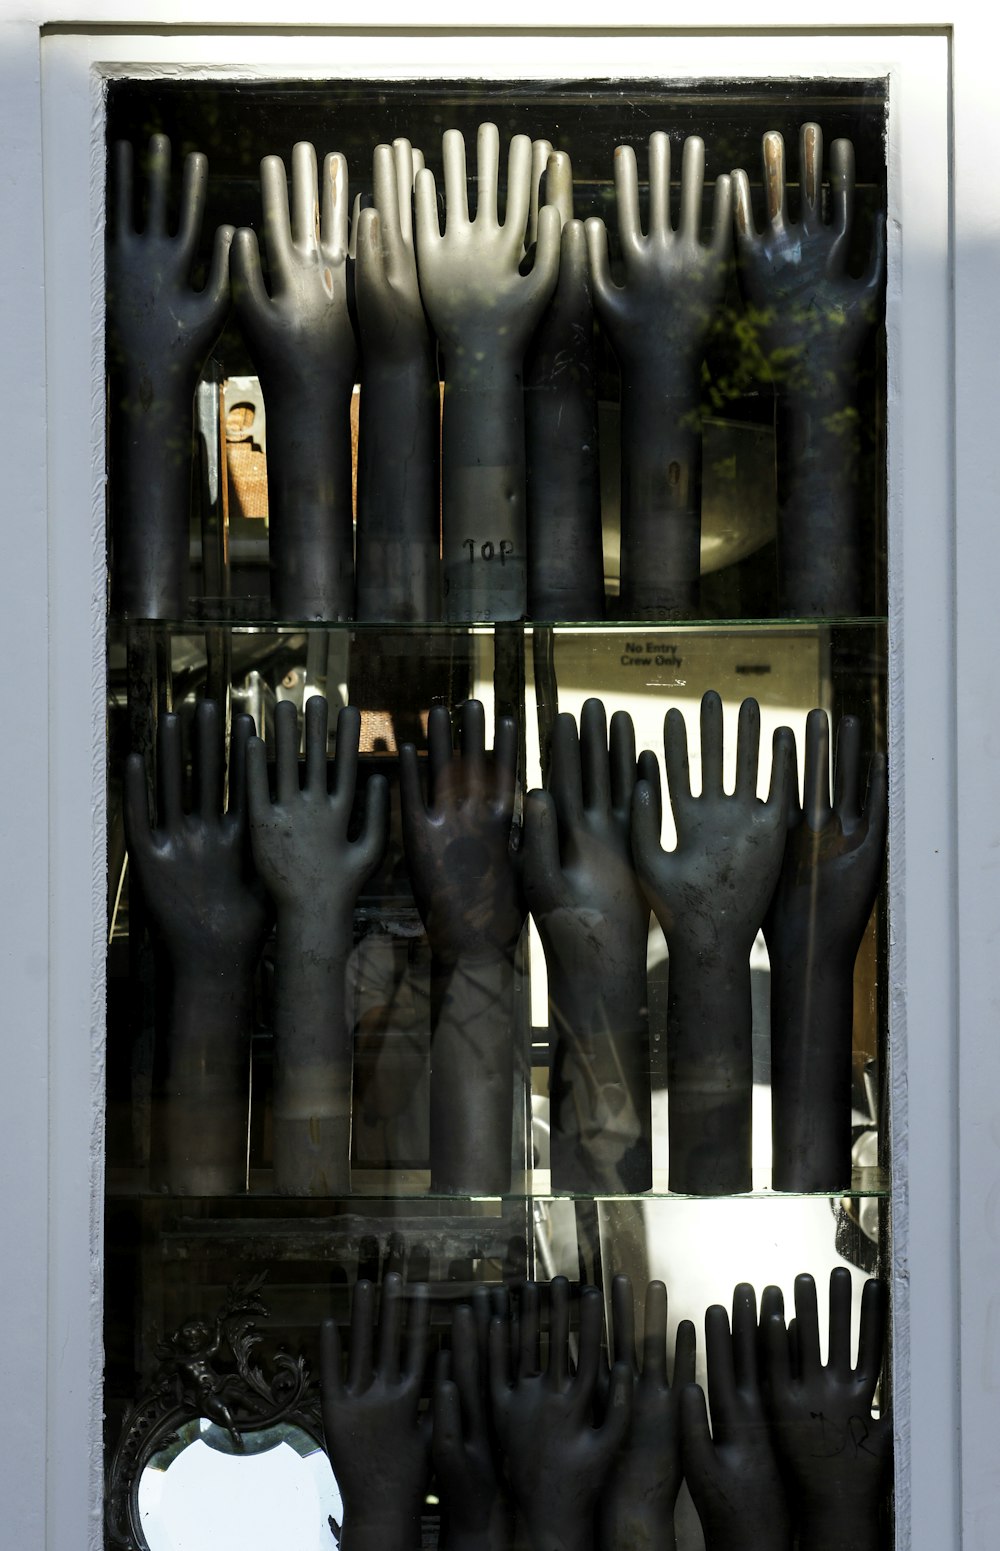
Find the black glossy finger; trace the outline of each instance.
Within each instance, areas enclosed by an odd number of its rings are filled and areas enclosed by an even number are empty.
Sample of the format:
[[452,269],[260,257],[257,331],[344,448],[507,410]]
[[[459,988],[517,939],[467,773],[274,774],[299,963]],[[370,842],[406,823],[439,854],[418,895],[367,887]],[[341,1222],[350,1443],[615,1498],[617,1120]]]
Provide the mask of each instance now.
[[734,180],[726,173],[717,178],[714,189],[710,248],[716,262],[720,265],[725,262],[731,250],[732,241],[733,208],[735,193]]
[[430,1312],[429,1286],[425,1283],[419,1282],[411,1285],[409,1292],[409,1304],[406,1333],[404,1372],[409,1380],[418,1384],[422,1378],[426,1362]]
[[757,1309],[755,1289],[751,1283],[740,1283],[734,1290],[732,1312],[732,1342],[735,1383],[742,1390],[754,1391],[757,1386],[757,1364],[756,1360],[758,1329]]
[[352,1298],[347,1386],[355,1394],[368,1388],[373,1376],[373,1333],[375,1298],[375,1290],[373,1284],[365,1278],[356,1282]]
[[400,798],[405,841],[407,833],[412,833],[413,828],[425,815],[424,800],[420,782],[418,758],[415,746],[410,743],[402,745],[399,752],[400,768]]
[[607,231],[603,221],[597,217],[589,217],[584,224],[590,278],[594,296],[595,308],[604,323],[608,324],[615,316],[623,304],[624,290],[613,283],[611,273]]
[[674,811],[690,800],[691,792],[687,731],[685,718],[679,708],[673,707],[666,712],[664,724],[664,744],[666,772],[669,798]]
[[539,1335],[539,1290],[535,1281],[527,1281],[522,1284],[519,1297],[517,1365],[517,1378],[519,1382],[527,1378],[537,1376],[540,1372],[538,1341]]
[[353,803],[357,780],[361,727],[361,712],[356,706],[346,706],[341,709],[338,715],[335,746],[334,793],[348,813]]
[[862,278],[862,284],[869,297],[874,300],[884,281],[886,262],[886,229],[887,219],[885,210],[879,210],[874,219],[869,263]]
[[850,833],[859,823],[861,816],[861,724],[859,718],[845,714],[839,721],[836,740],[834,808],[846,833]]
[[317,246],[319,231],[318,176],[318,165],[314,145],[305,141],[299,141],[293,146],[292,161],[291,233],[293,242],[302,249],[311,249]]
[[690,135],[685,140],[682,153],[681,194],[680,215],[678,226],[679,234],[691,244],[699,242],[705,175],[705,143],[698,135]]
[[773,225],[782,228],[787,224],[786,186],[784,141],[780,132],[770,131],[763,136],[763,164],[767,217]]
[[662,1281],[654,1280],[648,1284],[646,1294],[642,1346],[643,1353],[642,1370],[643,1382],[663,1387],[668,1383],[666,1345],[668,1308],[666,1287]]
[[845,261],[853,224],[855,181],[855,160],[853,144],[848,138],[834,140],[830,155],[830,178],[831,186],[832,226],[839,236],[838,251],[844,254]]
[[611,788],[607,720],[604,704],[600,699],[592,697],[585,702],[581,712],[580,728],[581,773],[583,802],[585,807],[601,814],[608,813],[611,800]]
[[270,816],[271,804],[267,766],[267,754],[265,745],[259,737],[254,737],[248,741],[246,756],[247,795],[251,828],[266,822]]
[[[602,1342],[604,1319],[603,1296],[598,1288],[586,1287],[581,1290],[579,1313],[579,1333],[578,1354],[574,1387],[581,1405],[589,1405],[596,1387],[602,1351]],[[631,1378],[631,1366],[627,1370]]]
[[[336,1321],[331,1318],[322,1322],[320,1334],[320,1370],[321,1390],[324,1412],[328,1403],[340,1401],[343,1397],[344,1389],[342,1365],[342,1352],[340,1334]],[[329,1449],[331,1440],[328,1435],[327,1444]]]
[[526,250],[530,250],[537,237],[537,226],[539,209],[546,201],[544,194],[544,184],[546,167],[553,148],[550,141],[542,139],[532,141],[529,210],[528,221],[525,239]]
[[247,818],[247,751],[250,740],[256,735],[253,717],[243,712],[234,719],[231,731],[228,767],[228,815],[237,828],[242,828]]
[[149,141],[147,156],[147,209],[145,229],[147,235],[156,238],[164,238],[167,234],[167,214],[169,199],[171,163],[171,148],[169,138],[162,134],[154,134]]
[[829,1286],[829,1309],[827,1367],[840,1382],[847,1382],[853,1372],[851,1341],[852,1283],[851,1273],[845,1265],[831,1270]]
[[489,1332],[488,1383],[494,1419],[499,1428],[508,1413],[512,1393],[511,1386],[510,1325],[508,1319],[495,1315],[491,1321]]
[[459,712],[459,745],[462,761],[462,788],[468,795],[485,793],[487,780],[486,735],[485,710],[482,702],[471,698],[462,705]]
[[771,1312],[762,1326],[767,1378],[766,1391],[770,1407],[780,1414],[783,1405],[787,1405],[793,1379],[793,1371],[791,1345],[784,1321],[776,1312]]
[[514,718],[504,716],[497,719],[494,737],[493,769],[494,773],[494,802],[499,812],[512,815],[516,790],[518,750],[517,724]]
[[650,750],[644,750],[638,755],[636,780],[645,782],[650,789],[657,819],[657,832],[662,831],[662,794],[659,762],[654,752]]
[[758,780],[760,740],[760,710],[757,700],[749,696],[741,703],[738,720],[735,779],[734,793],[746,801],[756,796]]
[[404,137],[397,137],[393,142],[396,171],[398,216],[400,242],[412,253],[413,246],[413,224],[412,203],[416,177],[424,165],[423,152]]
[[248,228],[240,228],[234,235],[230,255],[231,261],[233,302],[240,319],[247,320],[265,315],[271,301],[263,281],[257,233]]
[[363,307],[365,297],[370,296],[376,299],[383,294],[387,283],[385,253],[383,245],[383,223],[379,213],[375,208],[367,208],[360,211],[356,227],[356,256],[355,281],[357,296],[362,299],[358,306]]
[[857,1379],[867,1386],[869,1393],[873,1396],[882,1368],[887,1319],[888,1302],[885,1284],[880,1279],[872,1278],[866,1282],[862,1294],[858,1359],[855,1371]]
[[399,241],[400,225],[399,209],[400,205],[396,175],[396,160],[392,146],[388,144],[376,145],[373,154],[373,195],[375,211],[384,228],[387,247]]
[[490,122],[478,125],[477,139],[476,222],[484,228],[495,229],[498,224],[499,155],[500,149],[498,127]]
[[569,1375],[569,1354],[568,1349],[570,1318],[569,1284],[566,1277],[556,1276],[549,1285],[548,1360],[546,1373],[548,1385],[559,1394],[565,1389]]
[[631,716],[626,711],[615,711],[611,717],[609,738],[610,794],[611,807],[617,813],[627,815],[631,804],[631,798],[637,775],[635,732]]
[[767,1345],[767,1329],[771,1319],[776,1318],[780,1320],[784,1332],[784,1301],[781,1289],[774,1285],[767,1285],[763,1291],[760,1303],[758,1325],[757,1356],[758,1372],[763,1389],[767,1390],[770,1383],[770,1366]]
[[292,244],[286,169],[280,156],[268,155],[262,159],[260,166],[260,179],[263,215],[263,236],[269,264],[272,289],[276,294],[287,284],[295,259]]
[[738,249],[744,256],[756,239],[757,233],[753,210],[749,178],[745,170],[737,169],[732,174],[733,212]]
[[192,152],[184,160],[177,237],[180,261],[186,273],[194,259],[200,237],[206,203],[208,180],[208,162],[204,154]]
[[810,122],[802,125],[800,129],[799,156],[801,209],[800,219],[806,232],[814,232],[822,225],[821,212],[823,157],[823,139],[821,127],[817,123]]
[[705,1312],[705,1332],[708,1394],[716,1437],[721,1440],[731,1432],[737,1420],[735,1410],[736,1389],[732,1339],[728,1311],[721,1305],[712,1305]]
[[414,189],[414,207],[418,266],[427,263],[440,248],[442,240],[438,211],[436,182],[432,171],[425,167],[417,171]]
[[651,891],[655,889],[658,864],[662,861],[664,854],[661,844],[662,817],[658,786],[641,779],[635,786],[631,807],[630,824],[633,860],[638,875],[644,886]]
[[760,1299],[759,1322],[762,1328],[772,1316],[776,1315],[784,1321],[784,1300],[781,1288],[773,1284],[769,1284],[765,1287]]
[[717,797],[723,794],[723,735],[724,723],[722,702],[718,692],[709,690],[702,696],[700,718],[701,765],[702,774],[701,793],[702,797]]
[[686,1319],[679,1322],[676,1333],[673,1371],[671,1381],[673,1387],[683,1387],[694,1382],[696,1367],[696,1330],[692,1320]]
[[[451,1332],[452,1356],[452,1373],[460,1397],[466,1422],[480,1410],[481,1379],[479,1341],[476,1316],[470,1305],[460,1304],[453,1310]],[[488,1323],[485,1328],[488,1341]]]
[[830,757],[829,720],[826,712],[820,708],[809,711],[807,719],[804,770],[803,812],[806,822],[815,833],[822,830],[829,821],[831,813],[830,792]]
[[195,719],[195,747],[196,779],[194,783],[193,811],[205,820],[218,819],[222,810],[224,783],[223,741],[220,710],[217,702],[205,699],[197,704]]
[[469,222],[466,152],[464,136],[458,129],[445,130],[442,140],[442,153],[445,193],[445,228],[446,234]]
[[[507,179],[504,203],[503,229],[509,245],[515,247],[515,251],[520,252],[526,242],[531,210],[534,185],[533,169],[534,149],[530,138],[523,133],[511,137],[508,149],[507,168]],[[532,229],[536,244],[543,244],[546,219],[536,207]],[[547,193],[545,204],[555,204]]]
[[571,158],[565,151],[555,150],[549,154],[545,167],[543,204],[552,205],[558,210],[563,229],[562,257],[566,257],[566,227],[572,225],[577,229],[574,241],[578,241],[582,249],[585,241],[582,222],[574,222],[573,182]]
[[326,796],[327,789],[328,702],[324,696],[312,695],[306,703],[305,712],[305,787],[314,797]]
[[181,727],[179,718],[174,712],[160,714],[157,736],[157,828],[168,832],[176,830],[183,820],[183,773]]
[[381,1303],[378,1312],[378,1354],[375,1364],[382,1383],[397,1383],[400,1376],[400,1337],[403,1331],[403,1314],[405,1307],[403,1296],[403,1279],[399,1272],[387,1272],[381,1283]]
[[577,827],[582,820],[583,806],[583,786],[580,743],[575,719],[568,713],[560,713],[556,718],[552,733],[549,789],[555,802],[562,834]]
[[299,795],[299,726],[296,705],[290,701],[282,701],[276,706],[274,716],[276,780],[276,798],[279,804],[289,805]]
[[805,1383],[814,1383],[818,1377],[821,1365],[817,1296],[815,1282],[811,1274],[803,1273],[795,1277],[794,1290],[798,1372]]
[[635,153],[631,146],[624,145],[616,147],[614,154],[614,173],[619,239],[621,249],[626,261],[641,249],[642,237],[639,209],[638,173]]
[[791,728],[783,726],[776,729],[773,735],[771,774],[767,802],[769,808],[780,808],[789,820],[800,811],[795,738]]
[[561,231],[559,258],[559,289],[562,295],[568,299],[567,304],[574,307],[584,300],[588,308],[592,305],[585,230],[583,222],[579,220],[568,220]]
[[450,769],[453,757],[452,724],[448,708],[441,703],[431,706],[428,718],[428,783],[427,804],[429,809],[435,809],[441,802],[443,793],[449,784]]
[[612,1316],[612,1339],[611,1346],[614,1361],[627,1362],[634,1371],[636,1366],[634,1301],[631,1279],[626,1274],[618,1273],[613,1278],[611,1294]]
[[220,328],[230,305],[230,256],[235,236],[235,230],[230,224],[222,224],[216,230],[209,273],[203,291],[197,293],[200,323],[204,327]]
[[661,131],[657,131],[649,136],[648,157],[649,206],[647,228],[648,235],[661,237],[672,230],[670,215],[670,165],[671,161],[669,137]]
[[327,153],[324,159],[321,200],[321,233],[324,246],[340,258],[350,251],[350,233],[351,207],[347,160],[341,152]]

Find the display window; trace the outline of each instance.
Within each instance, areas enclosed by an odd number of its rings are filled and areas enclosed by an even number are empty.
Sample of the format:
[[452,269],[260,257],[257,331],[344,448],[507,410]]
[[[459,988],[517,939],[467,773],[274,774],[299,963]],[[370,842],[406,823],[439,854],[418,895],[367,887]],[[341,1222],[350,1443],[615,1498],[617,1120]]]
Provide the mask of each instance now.
[[900,267],[902,125],[893,68],[858,47],[833,69],[609,65],[590,47],[565,67],[468,75],[424,49],[412,69],[256,63],[252,70],[102,64],[95,140],[106,512],[107,1011],[103,1150],[104,1535],[107,1546],[156,1551],[187,1547],[615,1551],[642,1545],[753,1551],[900,1546],[897,1299],[909,1177],[895,1097],[911,1060],[897,994],[902,812],[892,705],[904,680],[899,623]]
[[[110,1476],[110,1535],[167,1551],[197,1453],[268,1461],[282,1445],[289,1397],[251,1376],[239,1342],[268,1310],[266,1349],[300,1347],[321,1383],[322,1424],[290,1435],[325,1439],[342,1507],[316,1513],[303,1546],[379,1535],[381,1544],[626,1546],[635,1542],[728,1545],[748,1514],[762,1543],[789,1545],[800,1520],[850,1517],[852,1542],[890,1543],[889,1373],[884,1358],[888,1156],[879,1091],[885,1056],[883,868],[887,827],[884,461],[885,82],[716,84],[585,82],[111,83],[108,92],[107,298],[111,640],[112,813],[108,1246],[117,1270],[106,1302],[110,1441],[144,1380],[160,1405],[127,1421]],[[398,1356],[365,1357],[376,1296],[382,1335],[409,1305],[407,1380],[356,1430]],[[205,1545],[230,1518],[220,1472],[217,1505],[196,1512]],[[819,1367],[819,1313],[830,1287],[829,1359]],[[191,1452],[175,1443],[176,1407],[192,1411]],[[710,1435],[695,1374],[713,1397]]]

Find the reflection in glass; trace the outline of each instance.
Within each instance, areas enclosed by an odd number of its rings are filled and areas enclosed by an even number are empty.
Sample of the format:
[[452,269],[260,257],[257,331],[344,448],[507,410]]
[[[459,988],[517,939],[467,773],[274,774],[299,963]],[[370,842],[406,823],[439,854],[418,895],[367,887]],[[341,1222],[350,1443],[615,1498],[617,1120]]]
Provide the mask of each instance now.
[[196,1418],[180,1427],[167,1446],[154,1455],[143,1471],[138,1488],[139,1520],[149,1551],[289,1551],[315,1551],[333,1545],[331,1519],[339,1526],[342,1516],[341,1497],[327,1456],[317,1441],[301,1428],[286,1423],[241,1434],[242,1450],[238,1452],[229,1434],[205,1418]]

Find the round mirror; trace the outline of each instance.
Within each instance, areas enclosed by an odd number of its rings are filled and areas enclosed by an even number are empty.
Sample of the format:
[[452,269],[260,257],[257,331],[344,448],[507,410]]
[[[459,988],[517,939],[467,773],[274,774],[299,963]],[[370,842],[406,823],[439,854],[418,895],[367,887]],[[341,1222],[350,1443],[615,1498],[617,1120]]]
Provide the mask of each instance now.
[[183,1423],[148,1460],[139,1478],[137,1500],[139,1526],[148,1551],[315,1551],[332,1551],[342,1516],[341,1499],[328,1457],[316,1439],[295,1423],[286,1422],[241,1433],[237,1443],[229,1432],[202,1416]]

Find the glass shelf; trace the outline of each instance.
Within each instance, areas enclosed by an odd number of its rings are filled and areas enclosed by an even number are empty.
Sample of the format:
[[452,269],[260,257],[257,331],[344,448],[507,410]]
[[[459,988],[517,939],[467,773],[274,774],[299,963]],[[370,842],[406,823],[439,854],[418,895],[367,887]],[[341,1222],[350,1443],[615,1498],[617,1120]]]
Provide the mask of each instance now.
[[322,630],[355,633],[362,636],[374,634],[445,636],[472,631],[485,634],[541,631],[621,634],[635,632],[669,634],[680,632],[725,631],[768,632],[886,627],[887,615],[811,617],[709,617],[668,620],[645,619],[559,620],[522,619],[507,621],[460,620],[399,622],[393,621],[341,621],[299,620],[275,617],[264,607],[259,611],[248,608],[243,600],[229,604],[225,611],[205,611],[171,619],[132,618],[113,613],[108,617],[111,641],[130,630],[161,630],[169,634],[186,634],[228,628],[238,632],[293,633]]
[[286,1209],[293,1204],[298,1212],[307,1207],[336,1206],[347,1208],[375,1202],[431,1202],[459,1207],[479,1207],[484,1213],[497,1211],[504,1203],[534,1203],[548,1200],[638,1202],[655,1200],[702,1201],[711,1199],[784,1201],[800,1199],[886,1199],[892,1194],[889,1170],[877,1167],[853,1168],[849,1187],[838,1191],[802,1192],[777,1192],[758,1175],[751,1190],[735,1196],[710,1197],[669,1191],[664,1170],[655,1170],[652,1190],[639,1194],[615,1193],[577,1193],[552,1190],[549,1170],[537,1168],[528,1175],[523,1189],[514,1188],[501,1196],[454,1195],[431,1191],[429,1170],[353,1170],[351,1194],[339,1197],[292,1197],[276,1194],[269,1186],[267,1171],[252,1171],[249,1190],[229,1197],[177,1196],[151,1188],[141,1170],[108,1169],[107,1192],[109,1199],[145,1199],[159,1201],[179,1209],[191,1202],[224,1204],[275,1203]]

